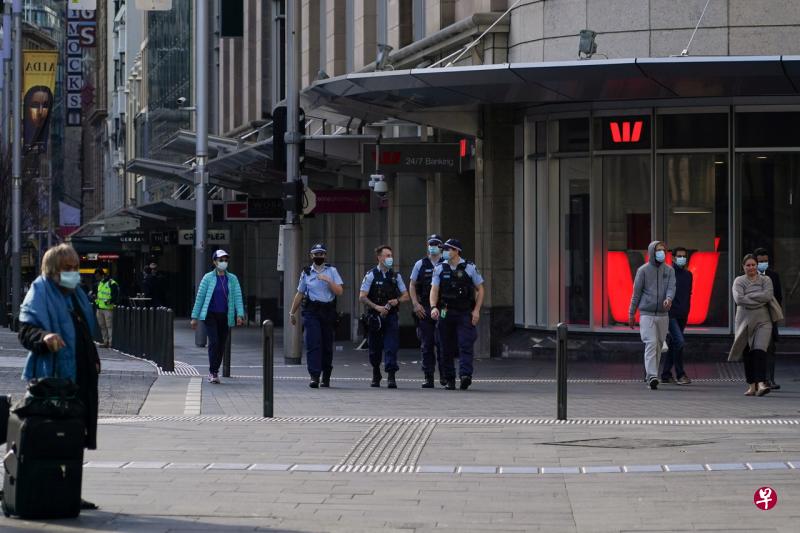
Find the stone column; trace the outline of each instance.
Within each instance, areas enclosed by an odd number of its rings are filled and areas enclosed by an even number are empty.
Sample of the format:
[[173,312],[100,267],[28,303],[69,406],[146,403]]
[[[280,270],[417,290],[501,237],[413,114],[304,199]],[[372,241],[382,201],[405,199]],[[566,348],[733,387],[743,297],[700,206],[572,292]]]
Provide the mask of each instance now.
[[514,244],[513,236],[514,178],[514,115],[512,111],[498,108],[488,108],[483,111],[482,137],[477,140],[477,157],[475,175],[475,261],[485,280],[485,296],[476,348],[476,355],[496,357],[500,355],[500,339],[513,330],[513,276]]

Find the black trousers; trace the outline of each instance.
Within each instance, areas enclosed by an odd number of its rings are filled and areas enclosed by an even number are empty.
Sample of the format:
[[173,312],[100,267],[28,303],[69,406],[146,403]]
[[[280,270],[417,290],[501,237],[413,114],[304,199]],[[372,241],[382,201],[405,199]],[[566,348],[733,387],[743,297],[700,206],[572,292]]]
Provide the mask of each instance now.
[[210,374],[217,374],[222,363],[229,333],[228,318],[227,313],[208,312],[205,321],[206,330],[208,338],[208,347],[209,369]]
[[743,359],[746,381],[749,384],[755,384],[766,381],[767,361],[767,353],[763,350],[752,350],[746,348],[743,355]]

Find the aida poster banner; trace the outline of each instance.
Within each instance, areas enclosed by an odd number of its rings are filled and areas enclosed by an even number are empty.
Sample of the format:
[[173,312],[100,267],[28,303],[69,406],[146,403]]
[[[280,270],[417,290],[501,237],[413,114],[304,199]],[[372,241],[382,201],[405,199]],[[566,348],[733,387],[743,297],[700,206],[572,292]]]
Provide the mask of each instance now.
[[54,99],[55,81],[57,64],[59,55],[57,51],[25,50],[23,54],[24,73],[23,80],[23,130],[24,148],[27,152],[40,153],[46,152],[49,134],[49,127]]

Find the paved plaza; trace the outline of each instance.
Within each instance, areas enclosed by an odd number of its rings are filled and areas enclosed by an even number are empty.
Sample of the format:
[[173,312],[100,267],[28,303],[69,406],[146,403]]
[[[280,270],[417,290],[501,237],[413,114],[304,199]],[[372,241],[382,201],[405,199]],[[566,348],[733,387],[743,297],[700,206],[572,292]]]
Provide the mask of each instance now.
[[[366,352],[354,350],[351,343],[338,343],[331,389],[308,389],[305,367],[286,366],[276,341],[275,419],[262,419],[261,346],[258,328],[239,329],[234,333],[231,377],[214,386],[204,381],[206,356],[185,323],[176,323],[176,372],[165,376],[149,363],[104,349],[98,450],[86,453],[84,496],[102,507],[73,521],[29,522],[0,518],[1,531],[426,531],[448,529],[463,531],[662,531],[797,531],[800,514],[800,368],[784,356],[777,367],[782,389],[762,398],[745,398],[740,366],[717,361],[691,361],[686,369],[695,382],[690,386],[664,385],[656,392],[645,388],[637,362],[602,363],[570,362],[568,421],[556,422],[554,362],[511,359],[477,361],[474,384],[469,391],[422,390],[417,352],[402,351],[398,390],[370,388]],[[18,395],[25,389],[18,377],[24,355],[12,333],[0,329],[0,391]],[[774,510],[762,511],[752,503],[755,490],[771,486],[780,498]]]

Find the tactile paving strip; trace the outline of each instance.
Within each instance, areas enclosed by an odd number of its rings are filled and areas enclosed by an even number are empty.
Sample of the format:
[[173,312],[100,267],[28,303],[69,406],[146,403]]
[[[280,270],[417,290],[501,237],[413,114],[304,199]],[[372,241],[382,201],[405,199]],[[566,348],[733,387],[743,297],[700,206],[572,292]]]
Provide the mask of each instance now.
[[414,468],[426,443],[435,427],[436,423],[431,421],[414,421],[389,420],[374,423],[364,434],[354,446],[343,461],[333,467],[333,471],[342,471],[346,472],[355,471],[400,471],[407,472]]

